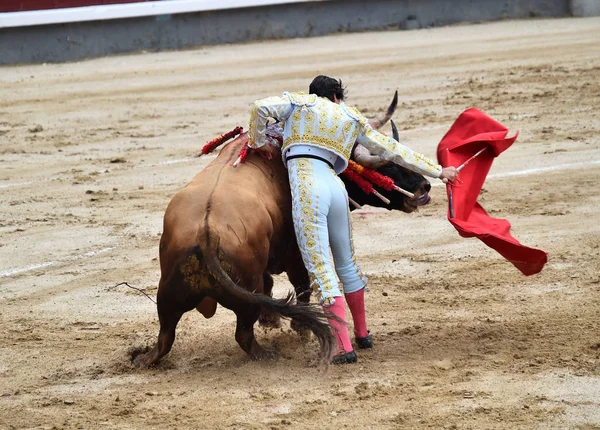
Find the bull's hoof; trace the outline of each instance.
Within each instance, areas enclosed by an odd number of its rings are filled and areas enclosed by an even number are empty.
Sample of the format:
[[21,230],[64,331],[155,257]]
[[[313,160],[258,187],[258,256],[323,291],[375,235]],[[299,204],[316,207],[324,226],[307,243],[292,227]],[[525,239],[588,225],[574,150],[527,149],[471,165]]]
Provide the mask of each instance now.
[[294,320],[292,320],[290,324],[291,329],[297,332],[300,337],[302,343],[304,344],[308,343],[311,339],[311,336],[312,332],[307,327],[300,324]]
[[276,329],[281,327],[281,319],[279,315],[277,314],[268,314],[270,313],[263,314],[261,313],[259,317],[259,325],[263,327],[272,329]]
[[152,360],[147,357],[148,354],[140,354],[140,355],[136,357],[132,360],[132,364],[136,367],[142,369],[148,368],[152,366]]
[[156,364],[154,358],[153,350],[149,350],[146,346],[146,348],[138,349],[133,350],[130,355],[131,359],[131,362],[135,367],[143,369],[144,368],[148,368]]
[[302,344],[306,344],[310,342],[312,337],[312,332],[308,329],[304,328],[297,331],[297,332],[300,338],[300,340]]
[[263,349],[260,351],[250,355],[251,359],[261,361],[263,360],[268,361],[272,361],[278,359],[278,355],[275,351]]

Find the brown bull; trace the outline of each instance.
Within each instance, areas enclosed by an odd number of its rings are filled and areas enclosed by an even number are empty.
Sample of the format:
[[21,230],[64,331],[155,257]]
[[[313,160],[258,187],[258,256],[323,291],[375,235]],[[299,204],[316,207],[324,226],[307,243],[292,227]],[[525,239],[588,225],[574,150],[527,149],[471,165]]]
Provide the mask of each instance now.
[[[253,327],[260,314],[280,315],[291,319],[292,327],[310,329],[321,344],[321,358],[327,362],[335,351],[336,343],[324,314],[319,309],[308,304],[310,294],[305,294],[309,287],[309,280],[295,238],[291,213],[291,199],[286,169],[278,160],[268,161],[251,152],[245,163],[236,168],[231,167],[247,138],[245,132],[222,149],[219,155],[182,190],[173,197],[165,213],[163,233],[160,242],[160,261],[161,275],[157,298],[160,329],[157,342],[153,349],[134,358],[134,364],[143,367],[154,365],[170,350],[174,341],[176,327],[183,313],[195,308],[208,319],[214,315],[218,303],[234,312],[237,317],[235,337],[241,348],[253,359],[267,358],[272,355],[260,346],[255,339]],[[395,165],[384,165],[380,169],[387,169],[387,173],[399,186],[415,193],[415,198],[410,200],[400,193],[387,193],[392,208],[410,212],[428,201],[429,184],[422,176]],[[273,284],[272,274],[279,274],[285,271],[298,296],[298,303],[294,305],[292,292],[285,300],[270,298]],[[380,200],[371,200],[351,184],[347,184],[351,198],[361,203],[383,206]],[[388,109],[388,115],[373,125],[380,125],[392,115]]]

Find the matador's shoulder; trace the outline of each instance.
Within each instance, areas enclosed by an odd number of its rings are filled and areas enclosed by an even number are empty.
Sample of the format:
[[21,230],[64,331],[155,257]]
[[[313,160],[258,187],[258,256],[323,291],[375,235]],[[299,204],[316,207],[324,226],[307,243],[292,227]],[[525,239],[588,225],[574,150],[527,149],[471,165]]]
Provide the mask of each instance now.
[[356,108],[351,106],[349,106],[343,103],[342,105],[341,105],[347,114],[352,118],[362,124],[366,124],[368,123],[368,119]]
[[291,92],[287,93],[284,93],[285,96],[286,94],[294,105],[305,106],[311,106],[316,104],[318,99],[317,95],[313,94],[308,94],[300,92]]

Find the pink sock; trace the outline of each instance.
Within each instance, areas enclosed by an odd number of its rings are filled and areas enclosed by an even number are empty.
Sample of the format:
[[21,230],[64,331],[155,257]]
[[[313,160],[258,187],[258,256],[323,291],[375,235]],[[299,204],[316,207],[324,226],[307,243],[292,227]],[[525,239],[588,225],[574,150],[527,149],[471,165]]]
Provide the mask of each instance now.
[[342,321],[337,321],[333,319],[328,319],[333,333],[336,337],[338,344],[338,354],[351,352],[353,349],[346,323],[345,309],[343,297],[339,296],[335,298],[335,303],[332,305],[323,307],[325,314],[332,314],[339,318]]
[[354,324],[354,333],[356,338],[363,338],[368,336],[364,299],[364,288],[356,292],[345,294],[346,301],[351,312]]

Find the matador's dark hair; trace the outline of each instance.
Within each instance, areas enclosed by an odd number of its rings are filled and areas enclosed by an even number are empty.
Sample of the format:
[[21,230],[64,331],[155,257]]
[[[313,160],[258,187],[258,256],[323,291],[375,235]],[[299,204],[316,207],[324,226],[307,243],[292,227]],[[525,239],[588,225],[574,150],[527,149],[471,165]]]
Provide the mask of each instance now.
[[309,87],[309,94],[315,94],[320,97],[325,97],[334,102],[334,95],[341,101],[345,100],[346,91],[342,84],[341,79],[337,80],[333,78],[324,75],[320,75],[314,78]]

